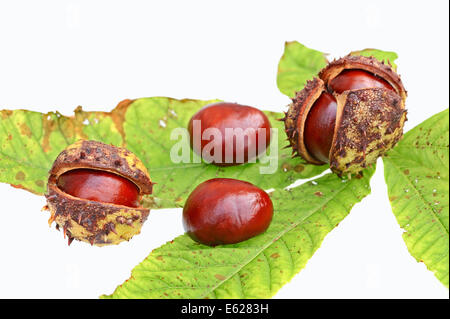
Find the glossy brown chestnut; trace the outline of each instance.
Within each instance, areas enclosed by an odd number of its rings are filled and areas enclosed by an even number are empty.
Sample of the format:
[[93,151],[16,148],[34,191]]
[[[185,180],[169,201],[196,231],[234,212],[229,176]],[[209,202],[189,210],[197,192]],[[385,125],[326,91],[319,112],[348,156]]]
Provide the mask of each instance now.
[[[333,139],[336,122],[337,104],[336,100],[333,95],[324,91],[317,101],[313,105],[305,123],[305,145],[309,152],[318,160],[324,163],[329,162],[329,154]],[[393,87],[386,81],[379,77],[364,70],[351,69],[342,71],[339,75],[332,79],[328,85],[329,91],[340,94],[348,90],[352,90],[368,88],[383,88],[395,91]]]
[[118,175],[104,171],[88,169],[75,169],[62,174],[59,178],[57,183],[59,188],[63,191],[75,197],[94,201],[98,202],[109,203],[131,207],[139,207],[139,190],[134,183]]
[[191,193],[186,202],[183,211],[183,225],[188,235],[195,240],[203,244],[213,246],[221,244],[229,244],[241,242],[264,232],[268,227],[271,221],[273,213],[273,205],[271,200],[266,192],[250,183],[234,179],[216,178],[202,183]]
[[309,152],[317,159],[323,162],[328,162],[328,156],[331,148],[335,125],[336,121],[337,105],[336,99],[330,93],[324,92],[314,104],[308,116],[305,126],[305,144]]
[[388,82],[381,78],[364,70],[352,69],[342,71],[338,76],[331,80],[328,86],[331,90],[339,94],[345,91],[349,90],[369,88],[385,88],[394,91],[394,89]]
[[[221,166],[238,165],[250,161],[254,159],[265,150],[270,143],[270,131],[271,125],[266,115],[261,111],[253,107],[231,103],[222,102],[208,105],[199,110],[191,119],[188,126],[191,139],[191,146],[194,151],[206,161]],[[209,135],[210,132],[215,135]]]

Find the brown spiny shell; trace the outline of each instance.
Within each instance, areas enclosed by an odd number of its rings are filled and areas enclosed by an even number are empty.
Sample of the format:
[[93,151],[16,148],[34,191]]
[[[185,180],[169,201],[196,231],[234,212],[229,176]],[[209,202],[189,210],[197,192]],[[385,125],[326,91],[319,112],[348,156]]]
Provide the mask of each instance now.
[[[327,91],[333,94],[337,102],[336,122],[332,144],[329,155],[330,168],[339,175],[359,172],[376,161],[376,159],[394,146],[402,136],[404,123],[406,119],[405,101],[407,93],[398,74],[389,66],[372,57],[354,56],[349,56],[331,62],[319,72],[319,77],[307,82],[306,87],[297,93],[291,104],[284,120],[287,134],[294,153],[298,154],[310,163],[320,165],[324,163],[313,157],[308,151],[305,145],[304,136],[305,123],[311,108],[323,92]],[[328,83],[343,71],[349,69],[358,69],[367,71],[384,79],[394,88],[395,92],[384,88],[369,88],[354,90],[349,90],[339,94],[328,89]]]
[[294,152],[300,154],[304,159],[310,163],[319,165],[324,163],[315,159],[307,150],[304,141],[304,132],[305,122],[308,114],[315,101],[317,100],[325,89],[323,81],[317,77],[312,80],[307,82],[303,90],[299,91],[296,95],[291,104],[284,120],[285,122],[286,131],[289,140]]
[[87,242],[93,245],[101,245],[116,244],[129,239],[140,232],[142,226],[149,214],[149,209],[141,207],[130,207],[88,200],[75,197],[63,192],[57,185],[58,178],[64,173],[71,170],[83,168],[107,171],[121,176],[133,182],[139,189],[139,197],[152,193],[152,183],[147,170],[141,161],[132,153],[125,149],[94,141],[81,140],[69,146],[59,154],[50,171],[46,195],[48,207],[51,213],[49,224],[55,221],[58,229],[62,228],[70,243],[74,239]]

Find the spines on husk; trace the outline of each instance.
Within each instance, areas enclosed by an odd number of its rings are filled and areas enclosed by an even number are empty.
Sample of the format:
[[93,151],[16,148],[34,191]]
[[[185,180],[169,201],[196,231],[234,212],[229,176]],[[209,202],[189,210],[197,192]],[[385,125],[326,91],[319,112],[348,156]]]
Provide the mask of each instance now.
[[324,90],[324,84],[322,80],[318,78],[315,78],[307,82],[303,90],[297,92],[295,97],[294,97],[284,120],[285,124],[285,131],[288,137],[289,143],[293,150],[293,155],[302,157],[309,162],[317,165],[324,164],[323,162],[319,161],[309,154],[304,143],[303,133],[306,117],[315,100],[317,100]]
[[142,226],[149,214],[150,209],[142,207],[130,207],[108,203],[98,202],[75,197],[62,191],[57,185],[59,176],[68,171],[75,169],[84,168],[108,171],[121,176],[135,183],[140,191],[139,197],[151,193],[153,184],[150,179],[148,172],[142,162],[132,153],[125,149],[94,141],[87,141],[83,140],[71,145],[59,154],[51,169],[46,193],[47,207],[50,212],[49,225],[55,222],[57,228],[62,228],[64,236],[68,238],[69,245],[74,239],[100,246],[119,243],[130,239],[135,235],[139,233]]
[[[366,57],[349,55],[333,61],[320,71],[317,77],[307,83],[301,91],[297,92],[291,103],[284,119],[288,139],[294,154],[298,154],[310,163],[319,165],[324,163],[314,158],[308,151],[305,145],[303,134],[308,113],[316,101],[324,90],[335,96],[337,103],[336,123],[333,140],[329,155],[330,168],[339,175],[346,175],[356,173],[373,164],[377,158],[393,147],[402,136],[404,123],[406,119],[405,101],[407,94],[400,77],[390,65],[379,61],[373,57]],[[338,94],[328,88],[328,83],[343,71],[349,69],[359,69],[367,71],[384,79],[394,88],[395,92],[382,88],[370,88],[358,90],[351,90]]]
[[329,156],[331,169],[339,174],[342,172],[351,173],[357,173],[364,169],[369,165],[375,163],[377,158],[393,147],[401,137],[403,125],[406,118],[406,111],[399,106],[402,104],[400,96],[394,92],[389,90],[378,88],[369,88],[345,92],[338,97],[338,109],[335,134]]

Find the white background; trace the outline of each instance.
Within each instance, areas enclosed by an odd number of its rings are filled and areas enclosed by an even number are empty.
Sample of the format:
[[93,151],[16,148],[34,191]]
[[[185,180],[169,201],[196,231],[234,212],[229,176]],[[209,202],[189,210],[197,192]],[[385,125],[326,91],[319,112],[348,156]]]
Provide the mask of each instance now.
[[[370,47],[395,51],[399,54],[398,69],[409,92],[407,130],[434,114],[448,107],[449,57],[448,1],[229,1],[11,1],[0,1],[0,109],[24,108],[44,112],[58,110],[67,116],[80,104],[86,110],[110,111],[121,99],[156,96],[168,96],[176,98],[221,99],[278,111],[284,110],[289,101],[276,87],[277,64],[283,52],[284,41],[296,40],[312,48],[340,57],[350,51]],[[183,232],[179,210],[152,211],[140,234],[128,242],[112,247],[97,248],[75,241],[69,248],[61,233],[47,226],[48,213],[40,212],[45,199],[0,183],[0,298],[20,297],[95,298],[104,293],[110,293],[129,276],[132,268],[145,258],[150,251]],[[372,180],[372,194],[354,208],[350,215],[329,235],[305,268],[276,294],[277,298],[448,298],[448,292],[424,265],[416,262],[409,254],[401,237],[402,232],[391,211],[384,184],[382,163],[379,162],[377,173]]]

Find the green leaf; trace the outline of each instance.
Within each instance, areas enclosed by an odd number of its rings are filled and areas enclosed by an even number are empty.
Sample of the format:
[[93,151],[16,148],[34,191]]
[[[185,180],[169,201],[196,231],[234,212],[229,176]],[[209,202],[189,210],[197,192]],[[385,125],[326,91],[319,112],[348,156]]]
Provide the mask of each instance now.
[[327,62],[324,53],[309,48],[295,41],[285,43],[285,49],[283,55],[280,60],[278,65],[277,84],[280,91],[284,94],[290,97],[294,97],[296,92],[302,90],[307,81],[316,76],[321,69],[326,66]]
[[[287,145],[283,122],[277,121],[283,116],[279,113],[266,112],[272,126],[278,133],[278,140],[271,142],[278,146],[277,167],[275,174],[261,174],[259,169],[270,164],[252,163],[230,167],[220,167],[204,163],[173,163],[170,156],[170,150],[177,141],[170,138],[172,130],[178,128],[186,128],[191,117],[199,108],[198,102],[190,100],[181,101],[164,98],[149,98],[138,100],[131,104],[126,114],[124,125],[127,147],[139,157],[149,169],[153,180],[157,183],[154,188],[154,194],[151,205],[155,207],[181,207],[189,194],[200,183],[211,178],[222,177],[244,179],[265,189],[286,187],[301,178],[307,178],[315,176],[324,171],[328,167],[306,164],[300,157],[291,158],[292,149],[282,149]],[[191,160],[193,155],[191,151]]]
[[[224,177],[245,179],[265,189],[285,187],[299,179],[312,177],[325,170],[327,166],[316,166],[307,164],[300,158],[291,159],[291,150],[282,148],[286,145],[283,123],[276,120],[284,116],[278,113],[266,112],[273,127],[278,130],[278,139],[271,144],[276,145],[277,158],[276,172],[272,174],[260,174],[260,168],[268,166],[268,163],[252,163],[231,167],[219,167],[202,163],[173,163],[170,156],[171,147],[179,141],[171,139],[171,131],[176,128],[186,128],[190,117],[204,105],[218,101],[178,100],[162,97],[138,99],[121,103],[112,112],[85,112],[78,108],[73,117],[65,117],[58,113],[45,114],[23,110],[2,110],[0,114],[0,181],[25,189],[37,194],[44,194],[46,187],[47,174],[54,160],[63,149],[79,139],[92,139],[119,146],[126,147],[135,153],[149,169],[152,180],[156,183],[153,196],[147,197],[145,205],[158,208],[182,206],[186,198],[196,185],[207,179],[217,177]],[[193,154],[188,146],[189,157],[193,160]]]
[[355,51],[351,52],[350,55],[357,55],[369,57],[374,57],[380,61],[390,64],[396,71],[397,67],[394,62],[398,57],[398,56],[395,52],[378,50],[376,49],[363,49],[365,50]]
[[213,247],[204,246],[193,241],[186,235],[181,236],[155,250],[133,270],[130,278],[116,289],[114,293],[102,298],[269,298],[275,293],[306,265],[307,261],[320,246],[325,236],[342,221],[354,205],[371,192],[369,182],[374,169],[364,171],[364,175],[361,179],[343,180],[332,174],[328,174],[312,182],[308,182],[289,190],[275,190],[271,195],[274,206],[274,215],[271,225],[265,233],[238,244]]
[[56,156],[67,146],[79,139],[94,139],[117,145],[122,144],[122,137],[115,126],[112,119],[118,111],[114,113],[94,112],[84,112],[78,107],[73,117],[65,117],[57,112],[44,114],[25,110],[0,110],[0,182],[9,183],[16,187],[25,189],[41,196],[45,190],[48,172]]
[[449,148],[449,113],[448,109],[423,122],[418,126],[406,133],[402,141],[384,157],[385,177],[392,208],[399,224],[404,230],[403,238],[412,256],[426,265],[445,286],[449,287]]

